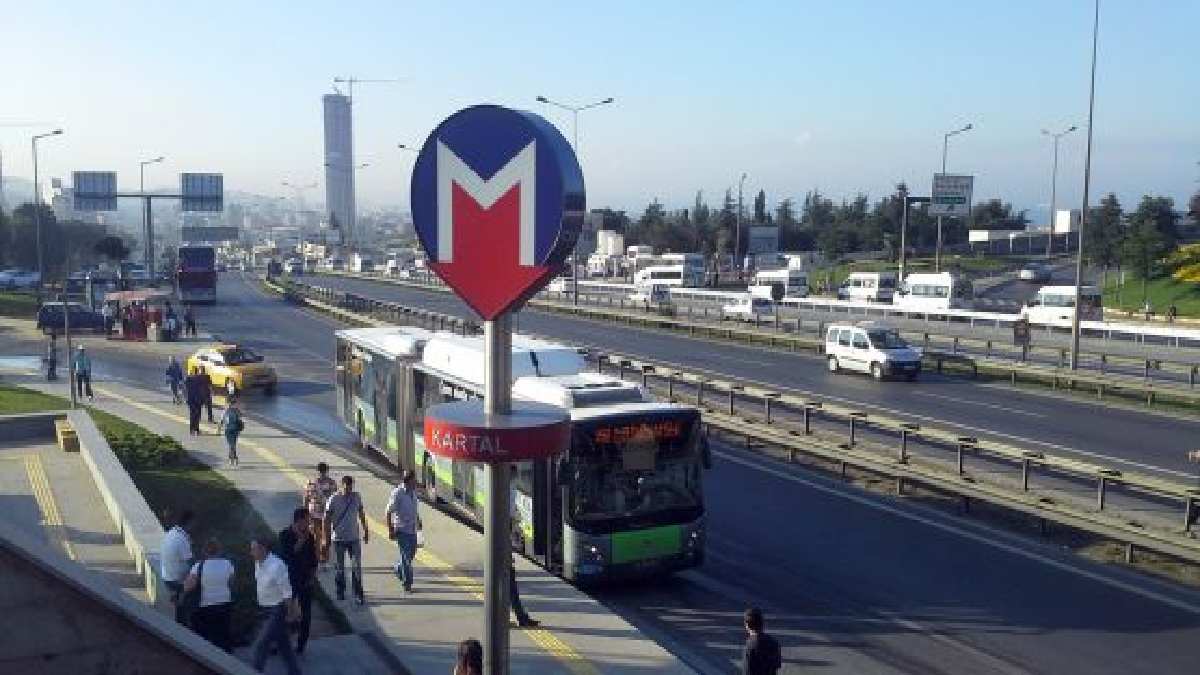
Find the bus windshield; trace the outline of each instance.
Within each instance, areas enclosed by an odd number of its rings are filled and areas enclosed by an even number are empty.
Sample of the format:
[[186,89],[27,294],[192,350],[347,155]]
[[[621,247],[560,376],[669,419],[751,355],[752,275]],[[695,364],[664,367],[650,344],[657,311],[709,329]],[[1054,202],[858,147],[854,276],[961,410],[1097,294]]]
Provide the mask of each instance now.
[[614,526],[644,526],[693,517],[702,505],[701,472],[698,413],[689,410],[658,414],[642,414],[588,421],[575,421],[570,455],[573,471],[570,510],[570,521],[581,525],[606,523]]

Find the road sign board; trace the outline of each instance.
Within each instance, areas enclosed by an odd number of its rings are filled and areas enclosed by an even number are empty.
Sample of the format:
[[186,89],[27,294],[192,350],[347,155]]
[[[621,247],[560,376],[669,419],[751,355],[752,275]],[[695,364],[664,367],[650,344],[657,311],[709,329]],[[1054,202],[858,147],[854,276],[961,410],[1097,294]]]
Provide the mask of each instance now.
[[182,226],[181,231],[181,241],[188,242],[209,242],[213,243],[231,241],[238,241],[240,237],[240,229],[236,227],[222,226]]
[[207,212],[223,210],[223,175],[210,173],[180,173],[181,187],[181,210],[186,211],[198,211]]
[[435,455],[465,461],[490,463],[524,461],[551,457],[566,450],[570,435],[569,419],[564,409],[546,404],[514,401],[510,415],[485,415],[481,400],[439,404],[428,409],[424,418],[424,438],[426,447]]
[[934,216],[964,217],[970,215],[973,184],[973,176],[969,175],[939,174],[934,174],[932,192],[929,213]]
[[116,172],[73,172],[73,208],[77,211],[117,211],[116,184]]
[[585,206],[584,182],[578,162],[566,139],[546,120],[536,114],[492,105],[480,105],[463,109],[446,118],[427,138],[415,162],[411,185],[413,225],[429,260],[429,266],[483,319],[491,320],[518,306],[539,290],[557,273],[579,237]]

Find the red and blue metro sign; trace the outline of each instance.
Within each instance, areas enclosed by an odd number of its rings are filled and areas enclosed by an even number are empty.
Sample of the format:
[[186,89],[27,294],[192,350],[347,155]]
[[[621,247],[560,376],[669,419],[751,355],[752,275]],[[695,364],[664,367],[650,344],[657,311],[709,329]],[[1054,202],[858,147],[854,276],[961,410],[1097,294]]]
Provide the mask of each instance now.
[[558,271],[576,243],[585,209],[584,181],[578,162],[566,139],[542,116],[493,105],[479,105],[460,110],[443,121],[429,136],[418,155],[412,175],[411,198],[414,227],[434,272],[483,318],[490,320],[516,307],[542,288]]

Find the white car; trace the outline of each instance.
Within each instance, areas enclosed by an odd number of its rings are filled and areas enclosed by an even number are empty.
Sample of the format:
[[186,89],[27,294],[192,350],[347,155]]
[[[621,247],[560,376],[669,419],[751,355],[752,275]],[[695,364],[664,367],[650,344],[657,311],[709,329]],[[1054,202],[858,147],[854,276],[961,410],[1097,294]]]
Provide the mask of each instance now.
[[1018,279],[1026,281],[1045,282],[1050,280],[1053,272],[1049,266],[1041,264],[1034,263],[1025,266],[1020,269],[1018,273]]
[[825,351],[830,372],[845,370],[857,371],[869,374],[878,381],[890,377],[903,377],[911,381],[917,378],[921,370],[921,352],[902,339],[894,328],[870,324],[862,325],[834,324],[828,327],[825,342]]
[[670,291],[668,287],[664,285],[641,286],[634,292],[627,296],[629,301],[648,307],[666,305],[670,300]]
[[749,321],[754,320],[755,316],[772,315],[775,311],[775,303],[770,299],[747,294],[722,307],[722,314],[723,318]]

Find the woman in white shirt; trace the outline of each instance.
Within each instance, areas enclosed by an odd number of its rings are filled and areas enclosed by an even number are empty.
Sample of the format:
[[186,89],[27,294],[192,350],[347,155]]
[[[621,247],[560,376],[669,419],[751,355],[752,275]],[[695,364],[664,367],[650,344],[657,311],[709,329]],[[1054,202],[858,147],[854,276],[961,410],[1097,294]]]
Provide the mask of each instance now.
[[221,556],[222,550],[220,542],[213,537],[206,542],[203,559],[194,564],[185,582],[185,591],[189,591],[199,583],[200,589],[199,607],[193,615],[192,624],[195,631],[207,640],[227,652],[231,652],[230,626],[231,612],[231,582],[235,569],[229,560]]

